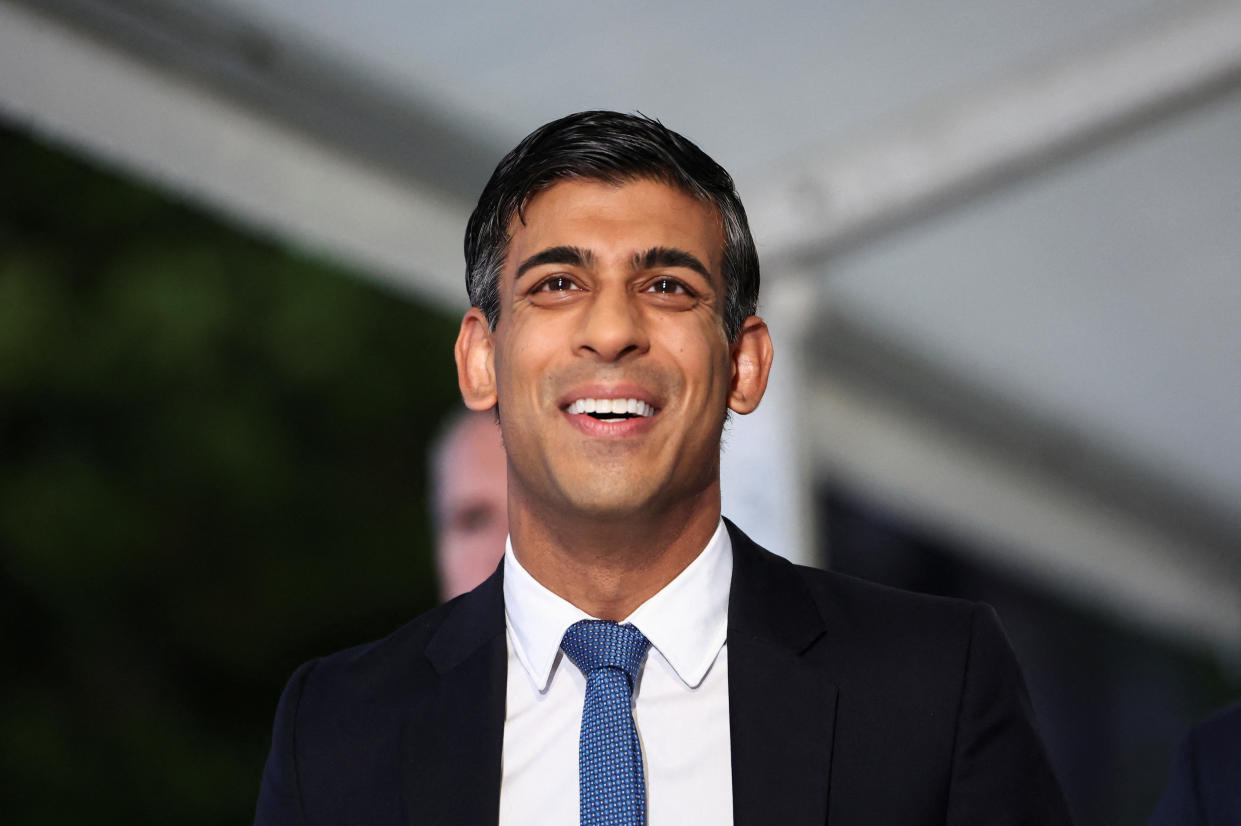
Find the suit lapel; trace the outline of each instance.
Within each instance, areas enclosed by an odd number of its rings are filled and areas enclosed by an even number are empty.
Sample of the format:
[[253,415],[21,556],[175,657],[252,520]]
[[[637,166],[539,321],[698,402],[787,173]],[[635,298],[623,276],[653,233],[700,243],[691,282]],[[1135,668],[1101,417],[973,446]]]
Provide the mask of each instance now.
[[[760,548],[727,520],[733,546],[734,567],[729,609],[729,701],[735,826],[806,826],[826,823],[836,696],[836,689],[825,670],[806,656],[824,633],[823,621],[813,601],[787,562]],[[498,819],[507,672],[507,653],[500,568],[481,587],[459,599],[424,651],[435,672],[430,684],[419,691],[403,736],[403,785],[407,824],[496,823]]]
[[498,822],[507,672],[507,652],[500,567],[485,583],[453,604],[449,615],[427,645],[425,653],[435,672],[430,684],[418,696],[403,737],[403,784],[407,824],[482,824]]
[[734,568],[729,607],[728,670],[735,826],[779,823],[783,826],[806,826],[826,823],[837,690],[824,668],[807,655],[824,633],[824,623],[813,600],[788,563],[758,547],[731,523],[726,522],[733,542]]

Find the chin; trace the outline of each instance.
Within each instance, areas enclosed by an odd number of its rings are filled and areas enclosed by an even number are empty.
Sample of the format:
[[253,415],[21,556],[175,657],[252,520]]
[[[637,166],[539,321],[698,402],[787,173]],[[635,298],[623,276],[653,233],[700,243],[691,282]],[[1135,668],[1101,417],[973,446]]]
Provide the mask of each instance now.
[[655,494],[651,491],[639,491],[628,485],[618,491],[615,486],[607,485],[601,488],[593,486],[577,487],[566,496],[568,506],[572,511],[602,521],[610,521],[648,517],[650,515]]

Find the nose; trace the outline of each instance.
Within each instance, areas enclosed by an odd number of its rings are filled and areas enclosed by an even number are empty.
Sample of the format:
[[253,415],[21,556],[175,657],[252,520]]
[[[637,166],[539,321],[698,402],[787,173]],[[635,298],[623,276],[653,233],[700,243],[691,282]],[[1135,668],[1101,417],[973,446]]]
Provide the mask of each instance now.
[[605,362],[617,361],[634,354],[644,352],[648,347],[649,341],[638,299],[623,285],[609,285],[598,290],[591,298],[582,315],[577,338],[578,351]]

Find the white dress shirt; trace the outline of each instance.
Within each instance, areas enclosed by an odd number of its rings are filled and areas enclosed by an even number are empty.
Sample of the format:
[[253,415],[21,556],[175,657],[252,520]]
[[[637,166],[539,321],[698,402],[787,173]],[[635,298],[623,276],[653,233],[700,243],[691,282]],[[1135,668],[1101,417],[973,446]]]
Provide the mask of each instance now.
[[[634,718],[642,749],[647,795],[647,826],[693,823],[732,824],[731,754],[729,730],[726,635],[728,598],[732,569],[732,547],[722,521],[704,550],[683,572],[626,618],[652,642],[634,689]],[[573,622],[593,618],[538,583],[518,562],[509,539],[504,560],[504,590],[508,651],[507,702],[503,742],[500,826],[572,826],[579,823],[578,745],[587,678],[559,649],[563,634]]]

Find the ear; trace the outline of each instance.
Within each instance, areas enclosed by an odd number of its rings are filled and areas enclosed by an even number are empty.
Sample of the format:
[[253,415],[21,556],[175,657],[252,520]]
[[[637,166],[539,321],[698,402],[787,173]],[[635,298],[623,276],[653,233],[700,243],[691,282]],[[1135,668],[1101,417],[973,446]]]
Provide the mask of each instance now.
[[454,349],[460,391],[467,408],[479,411],[491,409],[497,401],[494,361],[494,344],[492,330],[481,310],[472,307],[464,314]]
[[758,316],[749,316],[743,321],[741,330],[731,349],[732,377],[727,406],[734,412],[744,415],[756,409],[765,392],[773,359],[773,347],[767,324]]

